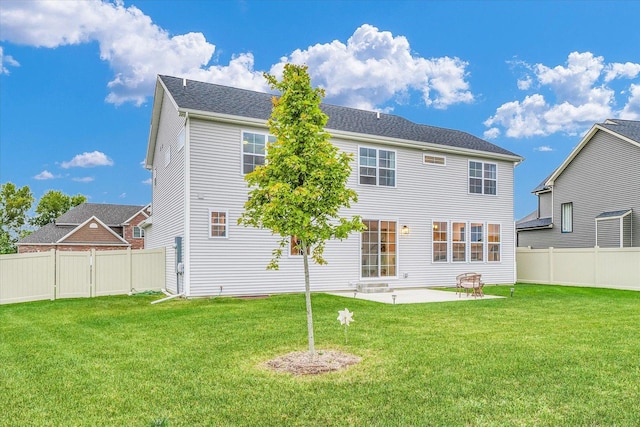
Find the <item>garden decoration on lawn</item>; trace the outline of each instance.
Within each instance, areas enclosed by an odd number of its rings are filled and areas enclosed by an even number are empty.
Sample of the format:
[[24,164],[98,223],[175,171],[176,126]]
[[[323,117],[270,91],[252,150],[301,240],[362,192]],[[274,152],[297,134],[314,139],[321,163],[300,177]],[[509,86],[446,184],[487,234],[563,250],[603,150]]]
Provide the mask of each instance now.
[[345,308],[345,309],[338,312],[339,314],[337,320],[340,321],[341,325],[344,325],[345,337],[345,343],[348,343],[348,335],[347,331],[348,329],[349,323],[354,321],[353,318],[353,312],[349,312],[348,308]]

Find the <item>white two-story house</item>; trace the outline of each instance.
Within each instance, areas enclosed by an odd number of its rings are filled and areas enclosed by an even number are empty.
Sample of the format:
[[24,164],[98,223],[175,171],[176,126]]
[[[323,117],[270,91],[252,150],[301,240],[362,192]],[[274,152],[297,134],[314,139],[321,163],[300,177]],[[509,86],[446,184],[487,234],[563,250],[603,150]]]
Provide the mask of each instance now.
[[[455,275],[465,272],[481,273],[485,283],[510,284],[515,282],[514,187],[514,167],[523,159],[518,155],[464,132],[417,124],[398,116],[323,104],[322,109],[330,117],[326,128],[338,148],[353,155],[352,175],[347,184],[358,192],[359,201],[340,213],[344,216],[361,215],[368,229],[345,240],[328,242],[324,253],[329,265],[311,265],[311,291],[347,290],[366,282],[385,283],[394,288],[455,285]],[[273,294],[304,291],[302,257],[292,250],[280,260],[280,270],[265,270],[279,239],[272,232],[236,225],[248,196],[244,175],[265,162],[265,144],[271,138],[266,123],[272,108],[272,95],[168,76],[158,76],[145,166],[152,171],[152,215],[146,222],[146,248],[167,247],[167,290],[189,296]]]

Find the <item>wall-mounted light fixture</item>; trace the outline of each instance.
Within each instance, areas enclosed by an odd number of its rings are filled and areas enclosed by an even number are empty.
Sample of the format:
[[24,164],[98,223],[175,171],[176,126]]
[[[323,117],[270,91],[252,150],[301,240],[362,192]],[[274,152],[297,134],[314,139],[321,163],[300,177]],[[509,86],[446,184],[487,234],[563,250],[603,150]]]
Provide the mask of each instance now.
[[409,230],[408,226],[404,225],[401,230],[401,234],[403,235],[407,235],[409,234]]

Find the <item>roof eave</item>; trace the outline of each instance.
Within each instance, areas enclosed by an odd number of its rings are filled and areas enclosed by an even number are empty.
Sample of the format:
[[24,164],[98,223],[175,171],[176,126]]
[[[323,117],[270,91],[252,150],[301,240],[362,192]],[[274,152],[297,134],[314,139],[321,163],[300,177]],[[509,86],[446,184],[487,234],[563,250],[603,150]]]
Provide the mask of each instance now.
[[[472,155],[470,156],[489,158],[508,161],[518,164],[525,159],[521,156],[462,148],[458,147],[453,147],[440,144],[394,138],[376,135],[351,132],[326,128],[325,130],[330,133],[332,137],[340,137],[355,141],[370,143],[377,143],[419,149],[425,151],[436,151],[446,153]],[[193,109],[179,108],[178,111],[182,114],[188,114],[190,118],[195,118],[205,120],[214,120],[227,123],[248,126],[262,127],[267,129],[266,120],[248,117],[216,113]]]

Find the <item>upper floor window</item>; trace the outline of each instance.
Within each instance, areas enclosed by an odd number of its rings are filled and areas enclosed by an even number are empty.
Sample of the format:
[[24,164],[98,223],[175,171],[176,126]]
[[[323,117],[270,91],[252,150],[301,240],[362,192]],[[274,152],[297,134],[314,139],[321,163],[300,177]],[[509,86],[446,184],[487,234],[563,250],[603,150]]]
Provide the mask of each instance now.
[[492,163],[486,163],[474,161],[469,161],[469,192],[477,194],[486,194],[493,195],[497,194],[497,165]]
[[144,238],[144,229],[138,226],[134,226],[133,229],[133,238]]
[[227,212],[223,211],[217,211],[209,210],[210,226],[210,237],[215,238],[224,238],[228,237]]
[[561,204],[561,232],[564,233],[573,232],[573,203],[565,203]]
[[[290,249],[289,247],[290,252],[290,256],[301,256],[303,255],[303,251],[302,249],[300,240],[295,236],[291,236],[290,241]],[[307,255],[310,255],[310,249],[311,248],[307,247]]]
[[186,137],[186,131],[184,127],[183,127],[181,131],[179,133],[177,137],[177,151],[181,150],[184,146]]
[[243,132],[242,136],[243,158],[243,174],[249,173],[255,170],[256,166],[264,165],[266,156],[266,147],[267,143],[275,142],[275,137],[265,134]]
[[394,151],[363,147],[359,147],[359,184],[386,186],[395,187],[396,177],[396,152]]
[[164,154],[164,165],[167,166],[170,164],[171,160],[171,146],[167,146],[167,148]]
[[440,165],[443,166],[445,165],[446,159],[444,156],[438,156],[429,154],[425,154],[423,158],[423,162],[426,164]]

